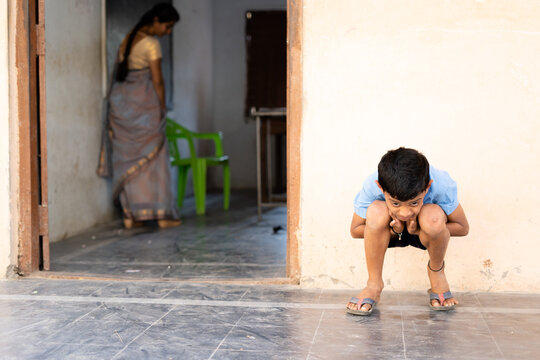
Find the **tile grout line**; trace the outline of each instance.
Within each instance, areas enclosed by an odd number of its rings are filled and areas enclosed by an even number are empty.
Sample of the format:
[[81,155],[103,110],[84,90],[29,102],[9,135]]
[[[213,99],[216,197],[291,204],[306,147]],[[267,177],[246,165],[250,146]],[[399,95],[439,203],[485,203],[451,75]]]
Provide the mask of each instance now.
[[323,310],[319,319],[319,321],[316,328],[313,336],[312,341],[309,348],[308,353],[306,357],[306,360],[308,360],[310,356],[311,352],[312,349],[315,342],[315,339],[316,337],[322,321],[325,311]]
[[249,289],[245,291],[242,295],[238,301],[241,301],[244,297],[249,291]]
[[114,355],[111,359],[112,360],[116,358],[130,345],[141,336],[148,330],[153,326],[155,325],[177,307],[178,306],[173,306],[172,308],[159,318],[157,319],[145,329],[122,348],[119,352]]
[[[498,343],[494,337],[490,327],[489,326],[489,325],[485,319],[483,312],[480,312],[480,315],[486,327],[487,328],[492,339],[495,344],[498,351],[505,360],[506,358],[500,347]],[[476,301],[480,304],[481,304],[481,302],[477,295],[478,294],[474,294],[474,297]]]
[[165,298],[169,295],[179,287],[181,285],[178,285],[176,286],[168,292],[161,297],[160,299],[167,299]]
[[[63,329],[71,325],[76,323],[93,312],[103,307],[104,305],[102,302],[101,304],[88,312],[87,313],[64,325],[59,329],[58,329],[51,334],[50,333],[51,336],[58,333]],[[40,339],[38,342],[38,344],[42,342],[45,339]]]
[[105,306],[104,302],[103,304],[102,302],[99,306],[93,309],[87,313],[74,320],[71,324],[75,323],[81,320],[92,313],[93,312]]
[[228,332],[218,345],[216,349],[213,352],[208,359],[209,360],[213,359],[212,358],[219,349],[224,342],[233,330],[234,329],[236,328],[238,324],[242,319],[245,313],[244,311],[237,321],[233,326]]
[[[107,303],[148,304],[179,305],[190,306],[211,306],[234,307],[257,308],[297,308],[337,310],[343,308],[343,304],[329,303],[286,302],[241,301],[235,300],[208,300],[176,299],[128,297],[107,297],[85,296],[61,296],[31,295],[17,294],[19,295],[0,294],[0,301],[32,301],[86,303],[94,303],[98,302]],[[455,312],[464,313],[489,313],[540,314],[540,308],[518,308],[510,309],[506,308],[478,307],[460,307]],[[426,306],[416,305],[383,305],[377,307],[381,310],[388,311],[400,311],[404,310],[413,311],[419,311],[423,312],[427,310]]]
[[92,251],[108,245],[118,240],[118,235],[114,234],[112,236],[106,237],[100,242],[74,251],[62,256],[57,259],[53,259],[55,263],[59,262],[63,259],[69,260],[74,258],[78,256],[84,255]]
[[489,325],[485,319],[484,314],[482,313],[480,313],[482,319],[487,328],[488,328],[489,334],[491,336],[492,340],[495,344],[498,351],[505,360],[506,358],[494,336],[493,335],[493,334]]
[[89,296],[95,296],[93,295],[97,293],[97,292],[107,288],[108,287],[112,285],[112,283],[107,283],[109,284],[104,285],[106,286],[100,287],[91,293]]
[[43,320],[27,325],[20,328],[15,329],[4,333],[0,333],[0,336],[4,336],[13,334],[17,332],[31,328],[44,322],[49,321],[48,319],[43,319]]
[[402,340],[404,356],[405,359],[409,359],[407,357],[407,349],[405,339],[405,332],[403,315],[403,311],[401,309],[400,313],[402,329]]

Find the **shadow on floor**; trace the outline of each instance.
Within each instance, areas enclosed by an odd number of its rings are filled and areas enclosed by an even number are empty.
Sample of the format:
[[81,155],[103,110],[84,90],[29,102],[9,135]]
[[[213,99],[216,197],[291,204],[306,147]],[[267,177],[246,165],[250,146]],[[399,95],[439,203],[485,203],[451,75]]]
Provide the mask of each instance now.
[[222,209],[222,196],[215,194],[209,194],[207,204],[207,213],[203,216],[195,216],[193,200],[188,198],[182,212],[183,224],[179,227],[162,230],[154,226],[125,230],[119,221],[103,226],[94,228],[82,234],[51,244],[51,271],[47,272],[47,276],[64,275],[129,279],[152,279],[173,280],[272,279],[285,277],[286,245],[286,207],[274,208],[264,212],[262,221],[258,221],[255,193],[238,193],[232,195],[231,207],[227,212]]

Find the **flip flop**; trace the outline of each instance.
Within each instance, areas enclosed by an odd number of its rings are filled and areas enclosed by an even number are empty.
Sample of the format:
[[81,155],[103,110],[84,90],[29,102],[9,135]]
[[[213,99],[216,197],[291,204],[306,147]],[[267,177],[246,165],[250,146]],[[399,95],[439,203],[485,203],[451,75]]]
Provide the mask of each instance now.
[[359,299],[355,297],[350,297],[352,298],[348,301],[355,304],[359,304],[360,302],[360,308],[365,304],[370,304],[371,308],[367,311],[360,310],[356,310],[347,308],[346,309],[347,312],[354,315],[365,316],[371,315],[372,312],[376,305],[376,303],[373,299],[369,298],[367,298]]
[[[444,293],[435,293],[430,290],[432,289],[428,289],[429,299],[429,305],[432,310],[439,311],[447,311],[455,309],[455,303],[454,305],[446,306],[443,305],[445,300],[453,298],[452,292],[448,291]],[[436,300],[439,301],[440,306],[433,306],[432,304],[432,300]]]

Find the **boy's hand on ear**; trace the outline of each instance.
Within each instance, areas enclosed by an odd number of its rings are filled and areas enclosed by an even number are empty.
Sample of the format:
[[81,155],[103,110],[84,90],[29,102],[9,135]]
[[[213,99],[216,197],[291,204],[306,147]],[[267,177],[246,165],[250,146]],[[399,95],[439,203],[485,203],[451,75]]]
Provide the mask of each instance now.
[[408,220],[406,226],[407,224],[407,230],[409,234],[415,235],[419,235],[420,231],[416,217],[415,219]]

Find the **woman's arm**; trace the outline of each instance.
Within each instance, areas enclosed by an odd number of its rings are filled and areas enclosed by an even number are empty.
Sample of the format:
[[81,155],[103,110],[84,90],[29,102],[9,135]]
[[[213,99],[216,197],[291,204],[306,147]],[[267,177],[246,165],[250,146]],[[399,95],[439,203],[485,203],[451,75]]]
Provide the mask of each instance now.
[[364,233],[366,220],[355,213],[353,213],[353,216],[350,229],[351,236],[354,238],[364,238]]
[[446,224],[451,236],[464,236],[468,234],[469,230],[469,225],[466,216],[462,207],[459,205],[447,218],[447,224]]
[[162,74],[161,63],[161,58],[150,61],[149,65],[151,73],[153,86],[158,96],[160,102],[160,106],[164,114],[165,112],[165,91],[163,78]]

